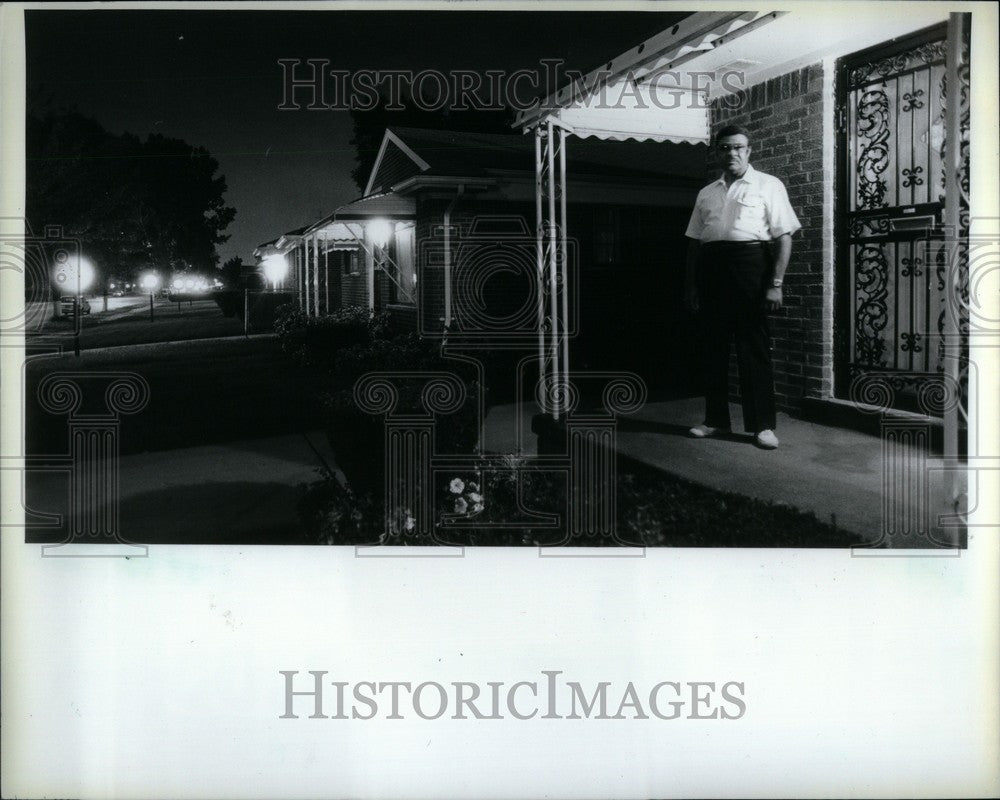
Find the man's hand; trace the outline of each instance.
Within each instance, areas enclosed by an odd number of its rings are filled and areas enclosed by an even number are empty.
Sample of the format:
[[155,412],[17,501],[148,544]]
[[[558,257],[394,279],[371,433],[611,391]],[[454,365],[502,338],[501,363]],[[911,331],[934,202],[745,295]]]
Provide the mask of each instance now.
[[692,286],[693,287],[688,288],[685,295],[685,307],[689,312],[696,313],[700,310],[700,303],[697,288]]
[[771,287],[767,289],[765,296],[764,306],[767,311],[778,311],[782,306],[783,295],[781,287]]

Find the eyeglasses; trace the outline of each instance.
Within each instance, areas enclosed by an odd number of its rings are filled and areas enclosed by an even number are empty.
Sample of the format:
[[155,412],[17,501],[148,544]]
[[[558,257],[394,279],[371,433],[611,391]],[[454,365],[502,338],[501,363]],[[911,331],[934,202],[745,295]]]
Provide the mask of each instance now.
[[737,145],[729,145],[721,144],[717,146],[717,150],[724,153],[733,152],[741,152],[747,149],[750,146],[741,144]]

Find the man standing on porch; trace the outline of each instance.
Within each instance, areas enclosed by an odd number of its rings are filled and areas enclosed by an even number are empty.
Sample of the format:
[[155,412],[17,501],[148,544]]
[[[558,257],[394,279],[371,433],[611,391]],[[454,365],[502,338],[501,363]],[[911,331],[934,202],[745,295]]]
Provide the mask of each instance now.
[[757,446],[767,449],[777,449],[775,405],[768,312],[780,309],[782,302],[782,283],[791,252],[791,235],[801,228],[781,180],[750,167],[750,135],[744,128],[730,124],[717,132],[715,148],[722,176],[699,192],[685,236],[689,237],[686,298],[688,309],[700,312],[706,410],[704,423],[690,429],[690,435],[699,439],[731,430],[728,394],[730,342],[735,337],[745,431],[754,434]]

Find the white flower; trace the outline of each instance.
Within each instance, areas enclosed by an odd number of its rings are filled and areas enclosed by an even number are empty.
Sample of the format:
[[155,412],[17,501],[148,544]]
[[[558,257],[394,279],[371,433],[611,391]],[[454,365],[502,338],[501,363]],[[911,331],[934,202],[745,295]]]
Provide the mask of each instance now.
[[461,514],[465,514],[468,509],[468,504],[464,498],[458,497],[455,502],[455,512]]
[[469,492],[466,496],[468,500],[472,502],[477,504],[482,503],[482,496],[476,492]]
[[479,486],[477,483],[469,481],[468,485],[469,489],[473,491],[474,492],[479,492]]
[[455,478],[450,482],[449,486],[450,492],[456,494],[460,494],[464,491],[465,485],[463,481],[459,478]]
[[411,516],[408,515],[405,520],[404,527],[405,530],[410,531],[415,528],[415,519]]
[[484,510],[484,506],[482,503],[475,503],[472,508],[472,513],[478,513]]

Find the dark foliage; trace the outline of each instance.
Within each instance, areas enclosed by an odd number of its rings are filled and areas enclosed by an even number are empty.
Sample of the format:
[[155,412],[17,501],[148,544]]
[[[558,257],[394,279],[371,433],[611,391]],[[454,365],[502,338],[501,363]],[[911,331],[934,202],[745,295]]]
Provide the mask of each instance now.
[[229,238],[221,232],[232,222],[236,210],[225,205],[226,180],[217,173],[219,164],[206,149],[154,133],[142,139],[132,134],[113,135],[94,120],[72,111],[27,117],[26,128],[27,168],[27,219],[33,231],[41,232],[48,226],[61,226],[64,236],[79,239],[88,256],[108,274],[134,274],[136,270],[151,265],[163,269],[212,269],[218,261],[216,246]]
[[513,462],[509,468],[489,469],[442,479],[433,491],[436,499],[431,530],[424,530],[410,508],[391,509],[387,519],[381,496],[350,491],[330,476],[310,488],[301,509],[305,541],[319,544],[533,546],[807,547],[846,548],[865,544],[863,538],[790,507],[711,489],[634,464],[624,471],[618,481],[616,531],[614,536],[567,536],[567,488],[564,474],[522,468],[520,480]]

